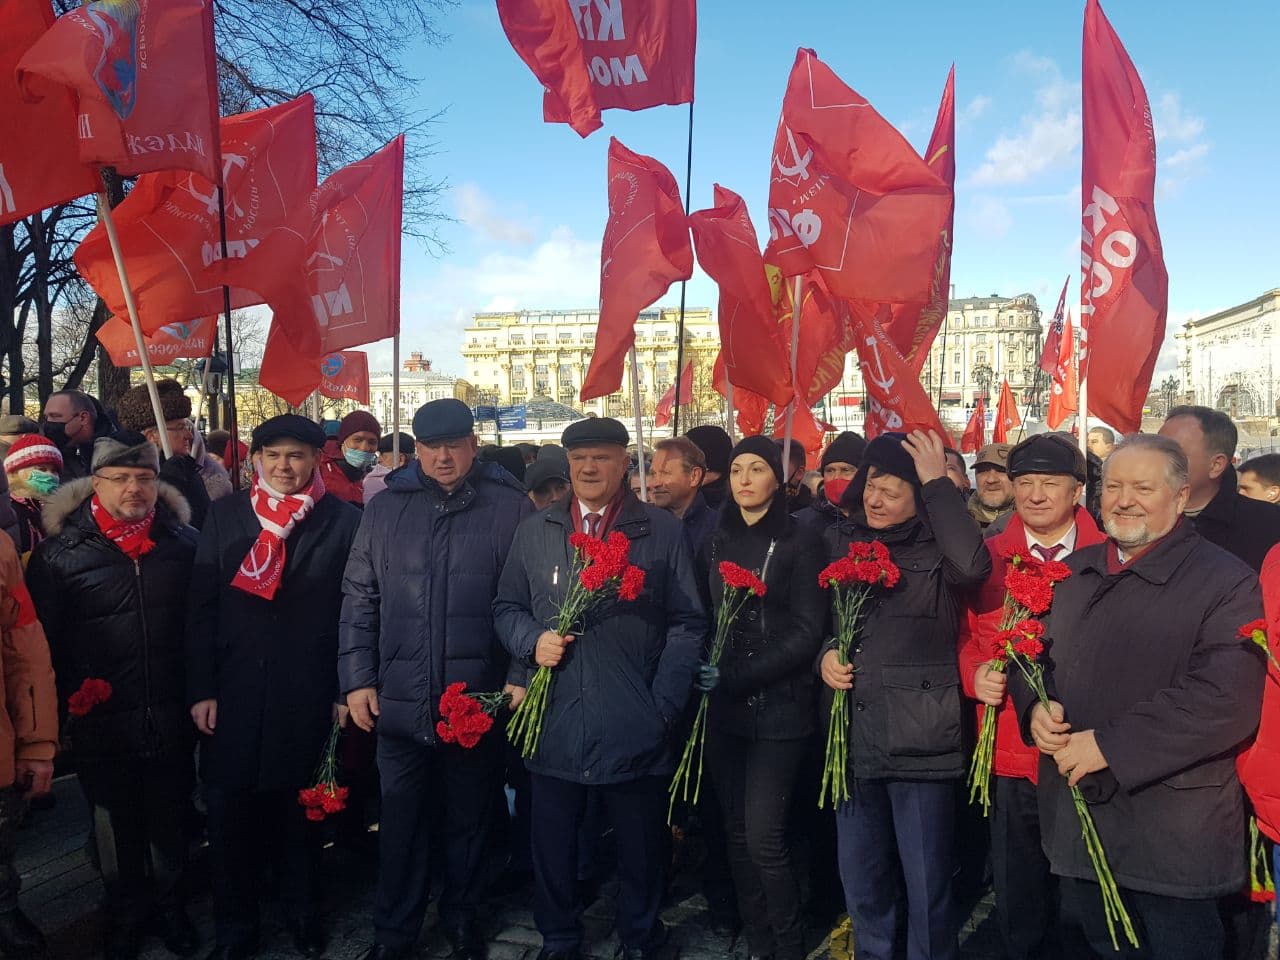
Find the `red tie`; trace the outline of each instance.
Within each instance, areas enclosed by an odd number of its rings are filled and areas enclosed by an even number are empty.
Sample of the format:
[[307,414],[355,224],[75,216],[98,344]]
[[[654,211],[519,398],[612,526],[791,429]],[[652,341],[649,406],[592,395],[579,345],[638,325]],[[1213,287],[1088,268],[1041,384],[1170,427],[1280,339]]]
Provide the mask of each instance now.
[[584,518],[586,530],[585,531],[589,536],[598,537],[598,532],[599,524],[602,518],[600,513],[589,513]]
[[1031,546],[1031,551],[1039,556],[1041,560],[1048,562],[1055,560],[1060,553],[1065,549],[1062,544],[1058,544],[1048,547],[1037,544]]

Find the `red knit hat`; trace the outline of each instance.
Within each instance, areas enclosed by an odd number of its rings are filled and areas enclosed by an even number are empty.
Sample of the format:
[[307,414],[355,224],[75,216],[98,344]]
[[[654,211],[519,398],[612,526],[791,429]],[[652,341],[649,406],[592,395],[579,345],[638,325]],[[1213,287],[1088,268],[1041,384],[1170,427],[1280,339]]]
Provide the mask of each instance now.
[[52,467],[61,472],[64,464],[62,455],[52,441],[39,434],[28,434],[20,437],[11,445],[3,463],[6,474],[13,474],[20,470],[40,466]]
[[371,413],[361,410],[357,410],[344,416],[339,424],[338,441],[342,443],[355,432],[369,432],[380,438],[381,432],[381,426]]

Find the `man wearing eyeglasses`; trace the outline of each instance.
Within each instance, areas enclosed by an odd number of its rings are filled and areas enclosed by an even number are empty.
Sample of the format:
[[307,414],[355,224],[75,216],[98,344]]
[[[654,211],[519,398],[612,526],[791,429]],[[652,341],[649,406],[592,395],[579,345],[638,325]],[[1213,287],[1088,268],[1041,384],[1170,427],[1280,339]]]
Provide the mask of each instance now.
[[76,760],[80,782],[89,802],[106,895],[104,957],[127,960],[140,954],[144,935],[157,934],[171,952],[187,956],[199,946],[196,933],[183,908],[186,843],[184,820],[193,780],[193,733],[185,701],[183,644],[187,592],[196,551],[196,533],[187,523],[191,511],[179,491],[158,479],[159,458],[154,446],[138,434],[120,433],[95,444],[91,476],[63,485],[46,506],[47,537],[32,554],[26,579],[51,649],[63,722],[63,740]]

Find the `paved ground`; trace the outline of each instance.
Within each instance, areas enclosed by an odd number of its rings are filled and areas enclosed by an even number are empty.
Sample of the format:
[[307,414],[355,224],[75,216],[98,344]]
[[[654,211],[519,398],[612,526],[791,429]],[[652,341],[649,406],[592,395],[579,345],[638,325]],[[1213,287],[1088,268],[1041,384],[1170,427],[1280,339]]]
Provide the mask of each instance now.
[[[56,808],[36,814],[20,835],[18,863],[24,883],[22,902],[29,915],[47,932],[55,960],[86,960],[99,955],[101,882],[85,854],[87,811],[74,778],[62,778],[55,784]],[[369,917],[374,874],[372,857],[353,857],[333,847],[326,855],[330,944],[327,956],[333,960],[357,958],[368,948],[372,933]],[[730,944],[712,934],[704,922],[706,905],[692,876],[676,878],[663,919],[672,931],[667,960],[741,960],[746,957],[745,944]],[[490,960],[535,960],[540,941],[533,924],[529,894],[525,893],[494,902],[483,918],[483,928],[490,940]],[[607,884],[587,914],[588,956],[594,960],[612,960],[619,946],[612,933],[613,889]],[[962,960],[998,960],[1002,955],[990,913],[990,898],[976,904],[962,939]],[[296,958],[283,931],[276,904],[266,904],[262,960]],[[827,942],[824,931],[813,930],[811,960],[848,960],[847,944]],[[420,944],[422,957],[441,958],[449,956],[449,946],[431,929],[435,917],[430,915]],[[199,891],[190,909],[208,945],[212,943],[209,896]],[[156,940],[148,940],[143,960],[168,960],[169,956]],[[204,873],[197,862],[196,877]]]

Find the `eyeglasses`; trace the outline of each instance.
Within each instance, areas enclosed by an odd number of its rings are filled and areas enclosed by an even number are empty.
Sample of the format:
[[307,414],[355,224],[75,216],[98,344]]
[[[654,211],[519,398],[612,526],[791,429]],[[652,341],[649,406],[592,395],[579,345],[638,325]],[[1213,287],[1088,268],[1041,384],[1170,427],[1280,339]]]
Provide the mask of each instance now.
[[178,425],[166,425],[166,429],[168,433],[178,435],[193,435],[194,431],[191,424],[185,422]]
[[109,476],[96,473],[94,476],[118,488],[125,488],[131,484],[143,489],[147,489],[156,485],[159,479],[155,476],[143,477],[126,474]]

